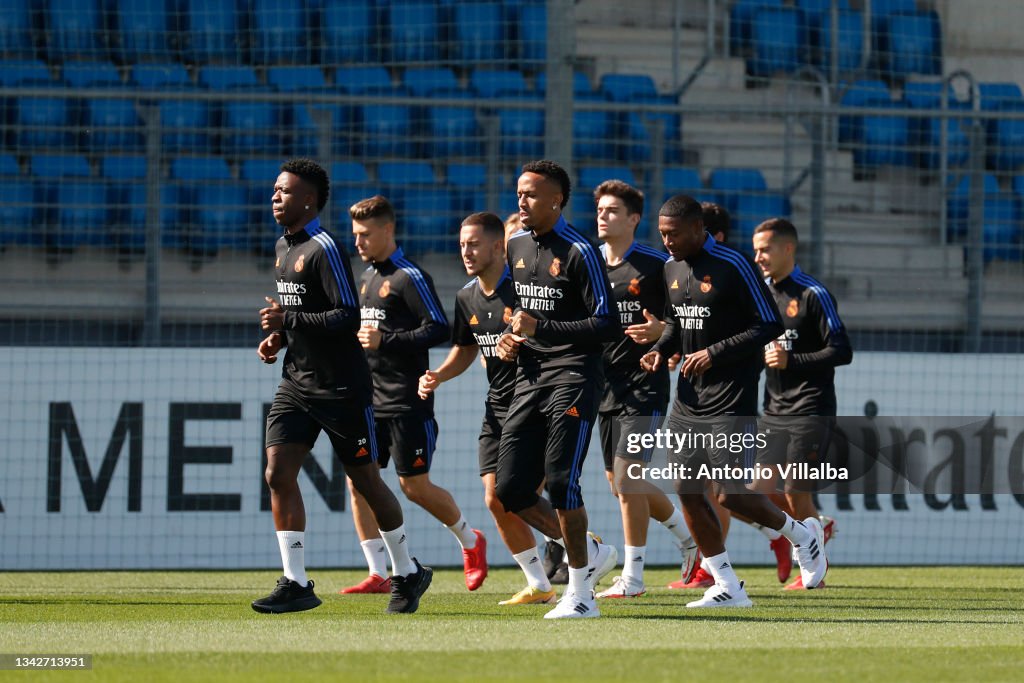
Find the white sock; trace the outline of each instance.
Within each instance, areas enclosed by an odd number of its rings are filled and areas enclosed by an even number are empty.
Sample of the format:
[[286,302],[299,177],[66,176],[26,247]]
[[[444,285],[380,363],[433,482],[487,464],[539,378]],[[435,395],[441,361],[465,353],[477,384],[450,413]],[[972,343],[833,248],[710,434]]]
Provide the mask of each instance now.
[[702,569],[708,574],[711,574],[710,564],[706,556],[702,556],[700,567]]
[[547,542],[552,542],[558,545],[564,549],[565,547],[564,539],[560,538],[556,539],[549,537],[545,535],[544,537]]
[[643,584],[643,576],[646,548],[646,546],[629,546],[624,546],[625,557],[623,565],[622,578],[632,584]]
[[677,507],[673,506],[673,512],[666,520],[658,522],[663,526],[677,538],[682,546],[687,547],[694,545],[682,513]]
[[392,575],[407,576],[416,573],[416,567],[409,554],[404,524],[391,531],[380,530],[381,538],[386,546],[392,562]]
[[774,541],[779,538],[782,534],[778,531],[757,523],[751,521],[750,525],[761,533],[770,541]]
[[447,527],[453,534],[459,542],[463,549],[474,549],[477,539],[476,535],[473,530],[468,524],[461,514],[458,520],[455,524]]
[[582,599],[590,599],[591,595],[591,589],[587,582],[586,577],[589,570],[585,567],[576,569],[569,566],[569,576],[568,591],[573,593]]
[[386,551],[386,546],[381,538],[375,538],[363,541],[360,544],[369,569],[369,573],[383,578],[387,577],[387,565],[388,557]]
[[535,547],[513,555],[514,559],[521,568],[530,586],[539,590],[546,591],[551,590],[551,585],[543,569],[543,565],[539,557],[538,549]]
[[727,551],[723,551],[721,554],[707,558],[708,562],[708,570],[712,575],[717,583],[726,587],[734,589],[739,588],[739,580],[733,569],[729,559]]
[[304,563],[304,531],[277,531],[276,533],[282,558],[283,572],[286,577],[304,587],[309,585]]
[[795,520],[786,513],[784,511],[785,521],[782,527],[777,531],[782,535],[786,537],[795,547],[799,547],[810,541],[813,536],[811,531],[805,527],[802,523]]

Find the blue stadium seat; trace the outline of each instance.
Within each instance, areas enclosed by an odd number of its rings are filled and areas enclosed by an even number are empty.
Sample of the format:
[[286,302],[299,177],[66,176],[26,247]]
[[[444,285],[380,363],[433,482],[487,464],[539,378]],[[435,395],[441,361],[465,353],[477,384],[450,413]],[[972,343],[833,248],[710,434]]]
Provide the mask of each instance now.
[[889,21],[892,15],[912,13],[917,13],[917,0],[871,0],[871,27],[874,47],[876,51],[888,41]]
[[[910,119],[905,116],[869,115],[862,118],[863,127],[860,142],[853,148],[854,164],[858,170],[872,169],[883,165],[908,166],[913,164],[914,159],[909,146],[911,142]],[[878,103],[871,106],[881,108],[901,109],[902,105],[895,103]]]
[[390,60],[396,62],[438,61],[442,55],[440,49],[441,43],[442,28],[439,18],[439,9],[436,3],[431,0],[400,0],[387,3],[387,32],[390,43]]
[[190,181],[195,180],[231,180],[231,173],[227,162],[224,158],[216,157],[180,157],[172,160],[170,167],[170,177],[174,180]]
[[[584,72],[575,71],[573,75],[573,91],[575,96],[592,96],[595,92],[588,76]],[[535,88],[538,93],[545,94],[546,92],[547,81],[546,72],[542,71],[537,74],[535,81]]]
[[88,161],[84,156],[76,155],[35,155],[29,159],[29,167],[31,175],[38,178],[57,179],[63,178],[88,177],[92,174]]
[[239,66],[208,66],[200,69],[198,75],[198,85],[217,91],[248,89],[255,89],[261,86],[255,71],[251,67]]
[[[615,116],[609,111],[596,111],[576,110],[573,115],[573,153],[575,158],[586,159],[613,160],[617,158],[617,150],[608,141],[615,137]],[[603,94],[593,93],[589,95],[578,94],[575,101],[605,101]]]
[[747,254],[752,254],[752,238],[755,227],[768,218],[778,217],[789,218],[792,211],[790,201],[784,194],[764,193],[762,194],[741,194],[737,196],[734,207],[730,211],[731,225],[730,244]]
[[[148,188],[142,183],[133,183],[124,187],[112,186],[110,200],[115,210],[115,242],[120,250],[132,253],[140,253],[145,250],[146,240],[146,229],[149,209],[147,201]],[[165,248],[178,249],[183,248],[186,242],[185,222],[190,199],[180,191],[180,186],[164,184],[160,189],[160,198],[159,217],[161,233],[161,246]]]
[[110,216],[106,183],[88,181],[86,182],[61,182],[56,186],[53,196],[56,208],[55,221],[48,231],[48,246],[63,250],[76,248],[82,246],[108,246],[112,244],[112,236],[108,230]]
[[767,77],[779,72],[790,73],[798,69],[802,62],[802,51],[806,42],[803,30],[802,16],[799,10],[779,7],[759,10],[754,16],[751,35],[752,53],[746,63],[746,70],[749,75],[757,77]]
[[497,2],[458,2],[454,8],[454,16],[451,29],[452,37],[450,52],[453,60],[470,64],[477,64],[481,62],[500,60],[506,56],[503,30],[501,5]]
[[377,31],[374,19],[376,10],[374,0],[350,0],[344,3],[325,3],[320,24],[321,36],[321,64],[327,65],[347,63],[367,63],[375,61],[379,54],[377,39]]
[[458,198],[463,212],[467,214],[485,210],[486,199],[484,189],[486,185],[487,173],[486,167],[482,164],[470,163],[457,163],[448,165],[446,169],[446,179],[449,186]]
[[337,183],[351,184],[366,183],[369,181],[369,175],[364,165],[358,162],[350,161],[336,162],[330,165],[330,180],[332,184]]
[[147,172],[147,162],[145,156],[115,156],[111,157],[103,157],[100,161],[100,176],[112,180],[142,180],[146,178]]
[[1002,82],[1000,83],[982,83],[978,84],[980,100],[980,106],[983,111],[993,111],[1001,107],[1004,102],[1019,102],[1024,100],[1024,97],[1018,84],[1011,82]]
[[[660,123],[664,148],[664,162],[673,164],[681,162],[680,133],[681,120],[679,115],[674,113],[655,113],[625,112],[620,119],[621,137],[626,144],[621,145],[619,151],[619,160],[626,162],[646,162],[651,160],[651,150],[652,138],[649,125]],[[674,97],[667,95],[637,95],[633,101],[639,103],[675,105],[677,103]]]
[[412,122],[413,116],[411,107],[387,104],[360,105],[356,108],[361,140],[355,141],[360,154],[366,157],[398,157],[407,158],[416,156]]
[[1020,199],[1012,194],[998,194],[996,195],[986,195],[983,206],[984,215],[983,236],[984,245],[983,256],[986,263],[993,260],[1020,261],[1022,257],[1021,244],[1021,221]]
[[17,160],[13,154],[5,153],[0,153],[0,177],[7,177],[20,176],[21,174]]
[[424,161],[412,161],[408,162],[382,162],[377,165],[377,178],[379,182],[389,186],[410,185],[432,185],[437,183],[438,179],[431,165]]
[[413,247],[416,251],[453,252],[457,250],[457,228],[462,218],[460,204],[449,189],[444,187],[418,187],[404,190],[400,200],[396,205],[398,231],[403,235],[403,242]]
[[735,212],[738,200],[741,195],[767,192],[767,184],[760,170],[748,168],[726,168],[713,170],[708,177],[708,187],[716,192],[717,201],[731,213]]
[[[971,187],[971,178],[968,174],[960,179],[955,188],[951,191],[947,200],[947,238],[953,242],[962,242],[967,236],[971,197],[975,196],[979,193]],[[999,195],[1002,191],[998,180],[993,174],[983,174],[981,194],[986,197]]]
[[470,88],[481,98],[518,98],[529,97],[529,91],[523,74],[515,70],[502,70],[476,69],[471,73],[469,81]]
[[1024,201],[1024,175],[1015,175],[1012,180],[1012,191],[1020,198]]
[[[911,119],[911,145],[917,148],[917,166],[927,169],[934,169],[940,166],[942,122],[939,118],[927,115]],[[911,108],[925,112],[940,109],[942,93],[946,86],[938,82],[907,82],[904,87],[904,102]],[[969,154],[969,141],[958,120],[950,119],[946,121],[948,149],[947,163],[954,168],[967,162]],[[959,106],[951,92],[947,92],[947,98],[951,109]]]
[[8,0],[0,13],[0,53],[14,57],[29,58],[34,56],[31,32],[32,28],[31,3],[27,0]]
[[42,238],[42,234],[30,228],[39,223],[40,208],[36,200],[36,184],[22,179],[11,179],[0,183],[0,246],[10,244],[38,244]]
[[758,11],[767,8],[777,8],[783,5],[782,0],[737,0],[730,8],[729,36],[730,44],[730,51],[733,56],[744,56],[750,47],[753,30],[753,22]]
[[107,62],[71,62],[64,65],[62,72],[62,78],[70,86],[74,88],[122,86],[123,82],[117,69],[113,63]]
[[201,101],[179,101],[165,100],[158,104],[162,134],[162,145],[171,150],[209,150],[211,146],[211,135],[210,128],[212,124],[208,103]]
[[350,108],[343,105],[325,104],[306,104],[302,102],[294,102],[290,108],[290,120],[288,148],[294,155],[313,156],[319,155],[319,130],[313,118],[312,112],[323,110],[328,112],[329,119],[328,132],[332,154],[346,156],[352,153],[353,137]]
[[[262,184],[264,193],[269,197],[273,185],[276,179],[280,174],[280,169],[281,163],[279,160],[255,159],[245,159],[241,162],[239,177],[243,180]],[[334,177],[329,178],[333,183]]]
[[596,207],[592,191],[601,183],[607,180],[618,179],[637,187],[633,172],[626,166],[585,166],[579,168],[578,179],[571,196],[571,223],[586,234],[592,233],[596,218]]
[[[864,53],[864,20],[861,12],[851,11],[844,11],[839,14],[838,21],[838,63],[840,72],[849,72],[857,70],[863,61]],[[830,17],[827,13],[818,30],[818,41],[813,41],[814,63],[824,69],[830,69],[832,57],[832,30]]]
[[896,14],[888,17],[887,30],[884,34],[881,47],[881,59],[887,73],[892,79],[902,79],[911,74],[940,75],[942,71],[941,31],[938,15],[933,12],[922,12],[911,14]]
[[[425,152],[430,158],[475,157],[483,156],[484,146],[480,127],[475,110],[471,107],[429,106],[424,109],[423,120],[426,137]],[[434,98],[467,98],[471,95],[464,91],[434,91]]]
[[311,54],[307,46],[308,26],[307,14],[301,3],[282,3],[278,0],[252,0],[251,27],[252,35],[250,48],[251,60],[253,64],[267,65],[272,64],[308,64],[311,60]]
[[450,68],[417,68],[407,69],[403,76],[403,85],[408,92],[417,97],[425,97],[438,90],[451,91],[459,90],[458,82],[454,73]]
[[0,87],[15,87],[28,82],[36,83],[53,80],[52,74],[46,64],[39,60],[25,59],[23,60],[8,60],[0,61]]
[[579,187],[586,188],[591,191],[598,185],[606,180],[616,179],[621,180],[633,186],[638,186],[635,177],[630,168],[623,166],[587,166],[579,168]]
[[209,0],[183,0],[182,7],[184,13],[183,54],[186,61],[199,64],[204,64],[221,61],[231,63],[239,63],[243,61],[241,51],[241,19],[238,9],[233,0],[226,0],[222,2],[209,2]]
[[[876,80],[860,80],[851,85],[841,94],[840,105],[845,108],[870,107],[877,104],[889,104],[892,100],[888,86],[885,82]],[[839,116],[838,133],[839,142],[845,144],[856,142],[862,138],[863,124],[862,116],[853,114]]]
[[171,34],[171,26],[165,0],[115,0],[112,13],[116,38],[119,41],[114,51],[122,63],[135,63],[141,60],[158,58],[163,59],[172,58],[172,50],[168,38]]
[[269,85],[282,92],[309,91],[325,90],[326,82],[322,70],[316,66],[281,66],[268,69],[267,74],[267,81]]
[[343,67],[336,70],[334,80],[336,88],[345,93],[358,94],[391,93],[394,89],[390,76],[385,68],[381,66],[368,66],[364,67]]
[[280,108],[276,103],[255,101],[232,101],[224,103],[222,108],[221,149],[224,154],[243,155],[254,150],[270,150],[280,147],[281,143],[279,132],[282,128],[281,123]]
[[516,25],[518,30],[519,58],[525,68],[539,68],[546,58],[547,36],[547,7],[542,3],[525,5],[521,10],[520,19]]
[[693,168],[677,167],[665,167],[662,172],[663,192],[662,201],[667,201],[667,199],[677,194],[683,194],[700,200],[707,195],[699,171]]
[[[218,184],[205,184],[185,185],[185,191],[191,196],[195,206],[201,208],[193,213],[193,230],[189,232],[188,242],[189,250],[194,254],[205,256],[213,256],[223,249],[249,250],[250,246],[249,226],[252,221],[252,210],[247,187],[238,183]],[[200,221],[195,224],[196,217]]]
[[98,152],[103,152],[111,150],[136,151],[141,150],[145,143],[142,121],[136,109],[136,102],[131,99],[97,99],[84,101],[82,114],[83,140],[85,148]]
[[545,118],[543,109],[529,110],[522,110],[502,109],[498,114],[501,139],[500,151],[503,156],[519,159],[528,158],[539,158],[543,155]]
[[[1018,171],[1024,163],[1024,120],[1019,118],[993,120],[989,122],[988,133],[988,166],[998,171]],[[1016,112],[1019,116],[1024,113],[1024,101],[1004,101],[996,110],[1002,112]]]
[[599,90],[607,96],[609,100],[616,102],[629,102],[638,100],[647,101],[658,95],[653,79],[649,75],[639,74],[605,74],[600,80]]
[[84,55],[95,57],[105,56],[105,47],[99,38],[105,34],[99,0],[48,0],[45,15],[47,29],[45,33],[48,58],[52,61],[59,61]]
[[180,90],[192,88],[193,85],[184,66],[177,64],[136,64],[131,67],[130,82],[144,90]]
[[[74,123],[72,106],[67,100],[56,97],[22,97],[15,100],[12,105],[14,111],[12,122],[17,130],[16,143],[21,149],[44,148],[64,148],[72,145],[74,141],[70,127]],[[26,81],[21,85],[33,87],[52,87],[53,83],[49,81],[39,82]]]

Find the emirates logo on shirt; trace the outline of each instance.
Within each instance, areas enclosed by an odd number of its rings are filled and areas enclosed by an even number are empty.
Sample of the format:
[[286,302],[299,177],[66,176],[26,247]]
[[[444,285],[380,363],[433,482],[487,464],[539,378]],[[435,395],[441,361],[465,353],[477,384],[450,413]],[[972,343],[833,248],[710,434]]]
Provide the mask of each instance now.
[[561,262],[559,258],[555,257],[552,262],[549,268],[549,273],[552,277],[556,277],[560,274],[561,270]]
[[388,280],[384,280],[379,289],[378,293],[381,298],[386,298],[390,293],[390,283]]
[[304,268],[304,254],[300,255],[294,265],[294,271],[297,273],[301,272]]
[[631,279],[628,287],[628,291],[630,295],[636,296],[640,296],[640,281],[636,278]]
[[786,315],[791,318],[793,318],[797,316],[799,312],[799,305],[798,300],[792,299],[787,306],[786,311]]
[[703,281],[700,285],[701,292],[706,294],[711,291],[712,287],[710,274],[703,277]]

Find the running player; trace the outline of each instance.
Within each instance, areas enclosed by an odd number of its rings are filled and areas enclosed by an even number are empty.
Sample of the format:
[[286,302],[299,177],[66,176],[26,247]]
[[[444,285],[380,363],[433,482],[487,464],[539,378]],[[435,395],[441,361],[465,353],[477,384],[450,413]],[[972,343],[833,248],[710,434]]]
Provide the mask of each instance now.
[[598,237],[603,243],[601,250],[620,319],[626,334],[616,341],[605,345],[603,353],[604,393],[599,409],[601,442],[606,474],[612,491],[619,499],[625,540],[623,570],[610,588],[597,594],[597,598],[623,598],[640,596],[646,592],[643,577],[649,519],[654,518],[673,534],[684,557],[684,573],[692,574],[697,568],[697,547],[688,531],[682,514],[662,491],[647,481],[630,481],[624,486],[629,465],[648,463],[652,454],[647,450],[640,458],[627,452],[626,437],[631,433],[650,432],[660,427],[667,407],[670,385],[667,366],[649,374],[640,367],[640,359],[662,335],[666,324],[658,319],[665,310],[664,264],[667,254],[636,242],[634,234],[643,214],[644,196],[639,190],[618,179],[602,182],[595,190]]
[[[425,509],[450,530],[462,547],[466,587],[472,591],[480,587],[487,575],[486,540],[481,532],[470,527],[449,492],[433,483],[429,475],[438,429],[433,410],[433,396],[422,399],[417,395],[418,379],[429,368],[428,349],[448,339],[448,323],[429,275],[406,257],[395,241],[395,213],[389,201],[380,195],[359,201],[349,209],[356,248],[362,260],[371,264],[361,277],[360,295],[362,325],[357,337],[365,350],[373,380],[373,399],[381,467],[393,459],[402,491],[408,499]],[[369,576],[361,583],[341,591],[345,593],[383,592],[386,579],[382,579],[378,536],[371,512],[358,492],[353,490],[353,517],[369,567]]]
[[[678,195],[668,200],[659,211],[659,231],[672,258],[664,265],[670,315],[664,335],[644,357],[641,365],[650,372],[657,372],[665,357],[679,350],[683,353],[676,398],[667,427],[677,435],[713,435],[710,441],[702,438],[703,445],[681,449],[681,464],[696,474],[702,465],[718,468],[740,465],[739,458],[746,453],[744,448],[732,449],[736,435],[751,437],[751,416],[756,414],[756,398],[762,347],[784,330],[764,282],[758,277],[752,264],[737,252],[717,243],[703,228],[701,205],[690,197]],[[687,523],[716,581],[700,599],[687,603],[688,607],[744,607],[752,605],[729,560],[717,518],[705,499],[704,482],[697,477],[676,482]],[[827,570],[820,524],[814,516],[800,522],[775,507],[766,496],[746,489],[742,483],[722,477],[709,477],[715,481],[715,491],[724,507],[780,532],[796,546],[805,586],[815,588]],[[728,435],[728,446],[722,447],[721,435]]]
[[371,382],[367,361],[355,334],[360,322],[355,288],[347,254],[332,235],[320,228],[318,215],[329,198],[329,179],[323,168],[309,159],[294,159],[283,164],[272,195],[273,215],[285,232],[277,241],[276,282],[280,301],[267,297],[268,306],[260,311],[262,329],[269,333],[256,350],[262,362],[272,365],[283,347],[287,346],[281,382],[266,420],[267,478],[284,573],[271,595],[252,602],[253,609],[266,614],[308,610],[322,604],[305,572],[305,513],[297,475],[321,431],[326,431],[334,449],[344,465],[353,489],[358,491],[379,527],[378,533],[391,558],[394,573],[390,580],[391,598],[387,612],[416,612],[420,598],[431,583],[432,571],[409,556],[401,506],[378,472],[373,410],[369,401]]
[[497,340],[507,327],[515,304],[515,295],[505,257],[505,229],[499,217],[491,213],[473,213],[463,221],[459,234],[461,256],[467,274],[475,277],[457,294],[452,338],[453,346],[446,360],[435,370],[429,370],[419,379],[419,396],[425,399],[443,383],[457,377],[470,367],[479,350],[484,358],[489,386],[479,441],[479,467],[485,494],[485,502],[506,545],[525,575],[528,585],[510,598],[499,603],[504,606],[555,602],[555,594],[543,568],[532,530],[518,515],[505,510],[495,494],[495,474],[500,436],[514,388],[516,365],[499,360],[493,351]]
[[[853,353],[846,330],[838,314],[836,300],[824,286],[797,266],[795,257],[798,240],[796,228],[787,219],[773,218],[762,223],[754,230],[753,243],[756,263],[760,266],[782,317],[785,332],[765,349],[766,380],[761,431],[773,434],[768,451],[758,456],[770,464],[823,461],[826,457],[837,408],[834,378],[835,367],[850,364]],[[820,516],[814,504],[812,493],[791,482],[785,482],[785,497],[793,515],[799,518],[818,517],[823,525],[825,544],[834,534],[834,520]],[[801,576],[785,587],[789,590],[804,588]]]
[[[571,184],[566,170],[546,159],[525,164],[516,188],[524,230],[508,239],[507,258],[516,294],[516,306],[507,332],[498,340],[497,353],[505,360],[516,359],[517,369],[515,389],[500,440],[495,487],[501,504],[552,539],[563,538],[569,566],[569,584],[557,606],[544,618],[597,617],[599,613],[592,591],[601,574],[614,566],[614,549],[589,539],[579,477],[598,407],[602,343],[616,339],[623,333],[612,306],[609,282],[596,247],[572,227],[560,215],[570,196]],[[551,503],[536,493],[543,480]]]

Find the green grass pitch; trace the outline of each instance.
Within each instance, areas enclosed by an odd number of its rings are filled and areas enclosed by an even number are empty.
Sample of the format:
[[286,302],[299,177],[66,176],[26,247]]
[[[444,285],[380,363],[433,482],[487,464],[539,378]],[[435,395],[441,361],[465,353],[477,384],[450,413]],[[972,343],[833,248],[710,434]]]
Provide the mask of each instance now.
[[[1021,681],[1024,670],[1024,568],[835,568],[829,573],[827,590],[782,593],[771,568],[748,568],[741,571],[756,607],[744,610],[686,610],[684,595],[658,587],[636,600],[602,602],[600,620],[542,621],[545,606],[509,608],[496,605],[520,587],[521,575],[511,569],[494,570],[481,590],[468,594],[457,570],[438,571],[417,615],[383,615],[387,596],[339,596],[334,591],[362,577],[361,572],[329,570],[311,571],[325,604],[313,611],[289,615],[259,615],[250,610],[249,601],[270,591],[277,576],[274,572],[101,572],[0,574],[0,653],[95,655],[92,672],[0,672],[3,680],[137,681],[396,680],[416,682],[497,681],[813,681]],[[674,570],[647,570],[648,587],[662,586],[675,577]]]

